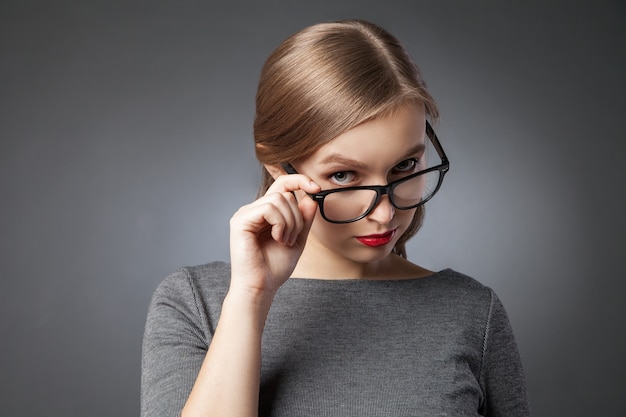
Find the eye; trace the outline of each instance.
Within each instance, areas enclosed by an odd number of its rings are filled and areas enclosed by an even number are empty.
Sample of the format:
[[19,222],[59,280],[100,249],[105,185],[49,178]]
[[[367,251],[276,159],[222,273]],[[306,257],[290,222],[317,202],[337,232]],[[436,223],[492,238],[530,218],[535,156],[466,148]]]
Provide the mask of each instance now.
[[354,172],[348,171],[339,171],[329,176],[330,181],[338,185],[344,185],[348,184],[354,180],[356,176]]
[[405,173],[410,172],[415,170],[419,164],[418,160],[415,158],[410,158],[398,164],[394,167],[394,171],[402,173]]

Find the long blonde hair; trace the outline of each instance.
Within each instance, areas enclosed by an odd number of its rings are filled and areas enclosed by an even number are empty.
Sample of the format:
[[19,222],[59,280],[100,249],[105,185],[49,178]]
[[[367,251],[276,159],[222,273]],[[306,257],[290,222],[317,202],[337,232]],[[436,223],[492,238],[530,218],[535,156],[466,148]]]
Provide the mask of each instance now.
[[[336,22],[317,24],[304,29],[287,38],[269,57],[262,69],[256,99],[256,114],[254,124],[254,135],[257,159],[263,164],[273,165],[305,159],[322,146],[348,130],[366,121],[386,115],[407,102],[423,103],[428,117],[434,122],[438,116],[438,109],[434,100],[427,90],[420,72],[405,49],[395,37],[377,25],[361,20],[344,20]],[[405,242],[420,228],[425,211],[421,206],[417,209],[412,224],[397,243],[393,251],[406,258]],[[263,170],[259,196],[265,193],[274,180],[267,171]]]

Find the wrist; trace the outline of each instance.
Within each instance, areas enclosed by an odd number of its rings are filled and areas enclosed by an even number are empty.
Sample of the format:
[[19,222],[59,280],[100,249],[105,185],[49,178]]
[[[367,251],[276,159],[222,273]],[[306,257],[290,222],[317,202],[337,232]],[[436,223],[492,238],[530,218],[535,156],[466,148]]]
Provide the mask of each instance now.
[[231,285],[225,298],[223,308],[230,308],[234,311],[255,315],[259,314],[263,315],[263,321],[264,321],[271,306],[275,294],[266,290],[250,288],[242,288]]

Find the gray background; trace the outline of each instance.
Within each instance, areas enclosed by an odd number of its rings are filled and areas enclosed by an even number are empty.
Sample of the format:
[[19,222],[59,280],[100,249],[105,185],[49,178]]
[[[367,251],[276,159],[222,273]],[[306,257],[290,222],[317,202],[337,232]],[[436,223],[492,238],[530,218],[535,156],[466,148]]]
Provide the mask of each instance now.
[[452,162],[451,171],[440,194],[428,205],[425,228],[409,245],[409,258],[431,269],[454,267],[493,287],[504,301],[515,330],[526,371],[534,416],[621,416],[626,408],[626,363],[624,257],[624,173],[622,151],[624,147],[626,6],[623,1],[555,2],[378,1],[252,2],[150,1],[0,1],[0,397],[3,416],[129,416],[138,414],[141,339],[148,301],[156,285],[179,266],[227,258],[228,217],[241,205],[253,199],[259,178],[250,138],[259,68],[272,49],[289,34],[311,23],[350,17],[372,19],[400,37],[420,66],[444,114],[438,132]]

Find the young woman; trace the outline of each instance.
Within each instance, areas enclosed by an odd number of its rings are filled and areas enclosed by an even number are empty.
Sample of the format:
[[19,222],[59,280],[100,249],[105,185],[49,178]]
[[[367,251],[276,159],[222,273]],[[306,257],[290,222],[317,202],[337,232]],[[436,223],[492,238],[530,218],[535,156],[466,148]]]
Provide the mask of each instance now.
[[179,270],[159,286],[150,305],[144,340],[142,384],[142,416],[480,416],[529,416],[522,365],[504,308],[492,290],[453,270],[430,271],[406,260],[405,244],[422,223],[425,202],[437,192],[448,169],[448,159],[429,122],[437,119],[437,108],[417,68],[399,42],[383,29],[367,22],[351,20],[311,26],[290,37],[273,52],[263,68],[258,91],[254,132],[257,157],[264,166],[263,183],[257,200],[239,209],[230,220],[230,263],[217,262]]

